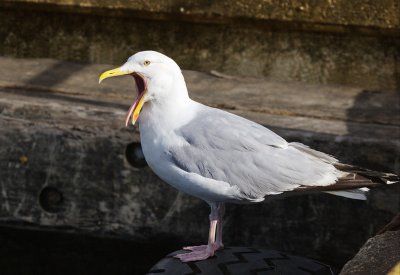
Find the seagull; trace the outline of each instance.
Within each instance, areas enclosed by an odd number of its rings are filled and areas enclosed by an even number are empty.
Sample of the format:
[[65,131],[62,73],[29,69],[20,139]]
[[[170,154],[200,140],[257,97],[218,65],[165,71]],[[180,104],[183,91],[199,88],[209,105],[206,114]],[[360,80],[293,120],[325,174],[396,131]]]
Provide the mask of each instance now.
[[140,138],[144,156],[149,166],[161,179],[179,190],[201,199],[208,203],[211,209],[208,241],[206,245],[183,247],[189,252],[176,255],[182,262],[199,261],[213,256],[216,251],[224,247],[222,238],[223,220],[226,203],[254,203],[261,202],[267,197],[310,192],[324,192],[353,199],[365,200],[367,188],[380,184],[389,184],[399,181],[399,176],[376,172],[340,163],[336,158],[300,143],[287,141],[264,126],[231,113],[204,105],[189,98],[187,87],[180,68],[174,60],[163,54],[153,51],[142,51],[133,55],[120,67],[102,73],[98,83],[107,78],[126,75],[132,76],[136,87],[137,95],[126,116],[125,124],[139,122]]

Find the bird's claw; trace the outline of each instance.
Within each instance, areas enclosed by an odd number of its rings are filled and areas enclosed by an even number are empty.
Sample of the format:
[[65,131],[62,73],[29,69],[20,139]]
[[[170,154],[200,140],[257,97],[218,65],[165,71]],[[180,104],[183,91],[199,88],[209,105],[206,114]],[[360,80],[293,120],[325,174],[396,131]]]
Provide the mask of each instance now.
[[193,252],[178,254],[173,257],[180,259],[183,262],[197,261],[204,260],[210,257],[214,256],[215,248],[213,245],[202,245],[200,246],[184,247],[184,249],[189,250]]

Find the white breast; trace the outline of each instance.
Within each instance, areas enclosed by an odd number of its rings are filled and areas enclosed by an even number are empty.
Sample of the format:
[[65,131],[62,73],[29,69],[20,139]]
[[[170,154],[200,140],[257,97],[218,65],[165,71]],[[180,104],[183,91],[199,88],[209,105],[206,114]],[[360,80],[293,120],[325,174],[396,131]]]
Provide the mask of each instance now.
[[159,177],[172,186],[184,192],[202,199],[209,202],[220,201],[232,201],[237,197],[238,191],[235,187],[230,186],[228,183],[211,179],[205,178],[199,175],[182,170],[175,165],[168,154],[168,148],[175,146],[187,146],[187,143],[183,137],[177,135],[175,129],[190,120],[190,114],[194,114],[196,106],[194,103],[190,112],[185,112],[185,116],[178,115],[172,111],[169,116],[161,110],[155,105],[150,105],[143,109],[139,119],[140,131],[140,135],[143,153],[147,162],[152,169]]

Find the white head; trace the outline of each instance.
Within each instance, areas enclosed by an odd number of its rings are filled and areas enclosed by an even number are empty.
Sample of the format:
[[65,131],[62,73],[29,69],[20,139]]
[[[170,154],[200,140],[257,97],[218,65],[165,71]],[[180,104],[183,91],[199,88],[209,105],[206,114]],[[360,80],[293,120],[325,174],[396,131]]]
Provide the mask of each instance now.
[[151,101],[157,101],[164,102],[170,100],[177,100],[180,98],[188,98],[186,86],[183,76],[179,67],[172,59],[156,51],[143,51],[131,56],[124,65],[115,69],[104,72],[99,79],[99,83],[103,80],[110,77],[125,75],[131,75],[135,80],[138,94],[133,104],[129,110],[126,119],[126,126],[128,123],[131,116],[133,125],[136,122],[139,116],[140,111],[145,103]]

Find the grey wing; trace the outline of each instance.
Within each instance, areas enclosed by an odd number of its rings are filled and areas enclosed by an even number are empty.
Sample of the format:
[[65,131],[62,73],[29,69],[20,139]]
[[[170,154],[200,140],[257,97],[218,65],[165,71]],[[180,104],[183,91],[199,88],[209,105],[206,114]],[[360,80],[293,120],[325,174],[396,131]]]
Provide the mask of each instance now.
[[263,126],[233,114],[209,107],[205,107],[192,121],[178,130],[177,134],[184,138],[185,144],[171,148],[168,153],[174,164],[185,171],[198,174],[204,177],[226,182],[233,186],[237,186],[243,198],[258,199],[270,194],[278,194],[285,191],[290,191],[302,186],[323,186],[333,184],[341,174],[332,164],[336,162],[335,159],[323,153],[313,150],[302,144],[296,143],[288,143],[282,138]]

